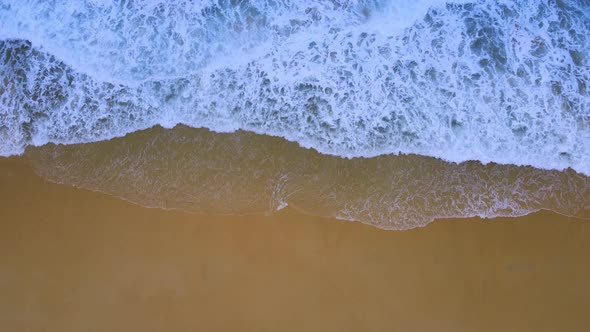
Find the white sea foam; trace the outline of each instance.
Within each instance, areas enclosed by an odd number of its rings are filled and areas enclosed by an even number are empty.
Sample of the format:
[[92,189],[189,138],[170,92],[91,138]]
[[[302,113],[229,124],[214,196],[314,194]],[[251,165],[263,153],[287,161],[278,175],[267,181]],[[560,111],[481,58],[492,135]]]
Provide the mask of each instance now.
[[467,2],[421,1],[343,1],[333,0],[275,1],[32,1],[0,0],[0,155],[21,154],[27,145],[41,145],[47,142],[73,143],[104,140],[158,124],[169,127],[179,123],[221,131],[247,130],[270,135],[281,136],[324,153],[348,157],[411,152],[458,162],[472,160],[558,169],[570,168],[590,175],[590,5],[588,1],[504,0],[480,0]]

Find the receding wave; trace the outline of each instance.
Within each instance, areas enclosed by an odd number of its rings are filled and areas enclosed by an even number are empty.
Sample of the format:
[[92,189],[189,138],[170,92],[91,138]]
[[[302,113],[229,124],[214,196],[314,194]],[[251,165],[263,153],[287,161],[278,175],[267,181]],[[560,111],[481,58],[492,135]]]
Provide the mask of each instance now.
[[558,169],[570,168],[590,175],[590,3],[586,1],[513,0],[435,1],[336,1],[332,0],[276,1],[64,1],[0,0],[0,155],[21,154],[27,146],[51,142],[69,144],[109,139],[156,125],[170,128],[179,123],[224,132],[242,130],[282,137],[326,154],[350,157],[405,153],[433,156],[456,162],[472,160]]
[[590,211],[590,177],[571,171],[544,170],[531,167],[472,162],[456,164],[429,157],[409,155],[346,159],[322,154],[282,139],[240,131],[223,134],[182,126],[170,130],[157,127],[108,141],[71,145],[50,145],[27,149],[25,155],[33,164],[38,174],[52,181],[103,192],[120,197],[144,206],[208,213],[233,214],[271,213],[288,205],[310,214],[359,221],[386,229],[406,229],[425,225],[437,218],[519,216],[543,209],[552,210],[562,214],[587,218]]

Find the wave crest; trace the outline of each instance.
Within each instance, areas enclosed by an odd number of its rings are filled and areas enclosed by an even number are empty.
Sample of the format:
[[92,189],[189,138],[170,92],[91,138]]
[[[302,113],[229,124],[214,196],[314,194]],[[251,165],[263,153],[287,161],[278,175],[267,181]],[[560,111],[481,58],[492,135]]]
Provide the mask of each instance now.
[[[74,5],[57,2],[54,11],[40,1],[5,2],[0,7],[0,37],[0,71],[4,79],[0,84],[0,154],[21,154],[25,147],[49,142],[76,143],[108,139],[159,124],[170,128],[179,123],[221,131],[245,130],[283,137],[327,154],[349,157],[411,152],[459,162],[469,160],[560,169],[569,168],[590,175],[590,69],[588,62],[590,19],[586,1],[564,3],[538,0],[506,1],[481,0],[468,3],[420,2],[416,6],[396,7],[386,1],[339,2],[335,1],[283,1],[205,2],[197,6],[168,2],[105,3],[88,1]],[[412,19],[396,26],[387,23],[410,12]]]

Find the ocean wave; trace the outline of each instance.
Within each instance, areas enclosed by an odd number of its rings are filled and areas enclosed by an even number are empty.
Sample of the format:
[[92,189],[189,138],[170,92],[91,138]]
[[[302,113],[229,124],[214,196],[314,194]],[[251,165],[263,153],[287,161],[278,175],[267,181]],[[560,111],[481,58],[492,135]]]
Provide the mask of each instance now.
[[326,154],[348,157],[370,157],[384,154],[413,153],[458,162],[473,160],[556,169],[570,168],[590,175],[590,67],[588,61],[590,21],[590,4],[584,0],[563,2],[538,0],[446,2],[442,1],[205,1],[200,3],[163,1],[99,1],[61,2],[0,0],[0,155],[21,154],[27,146],[51,142],[69,144],[105,140],[156,125],[172,127],[179,123],[224,132],[240,129],[282,137]]

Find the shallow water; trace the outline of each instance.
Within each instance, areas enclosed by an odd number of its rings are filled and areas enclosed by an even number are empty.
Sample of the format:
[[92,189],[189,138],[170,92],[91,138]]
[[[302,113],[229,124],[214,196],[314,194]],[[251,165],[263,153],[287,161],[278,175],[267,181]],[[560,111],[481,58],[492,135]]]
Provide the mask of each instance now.
[[429,157],[409,155],[348,159],[324,155],[279,138],[243,132],[223,134],[182,126],[170,130],[158,127],[111,140],[87,144],[51,145],[28,149],[25,155],[41,176],[52,181],[107,193],[146,206],[206,213],[231,214],[273,213],[288,205],[312,215],[358,221],[387,229],[406,229],[425,225],[438,218],[520,216],[544,209],[570,216],[587,216],[590,205],[590,177],[571,171],[545,170],[529,167],[471,162],[456,164]]

